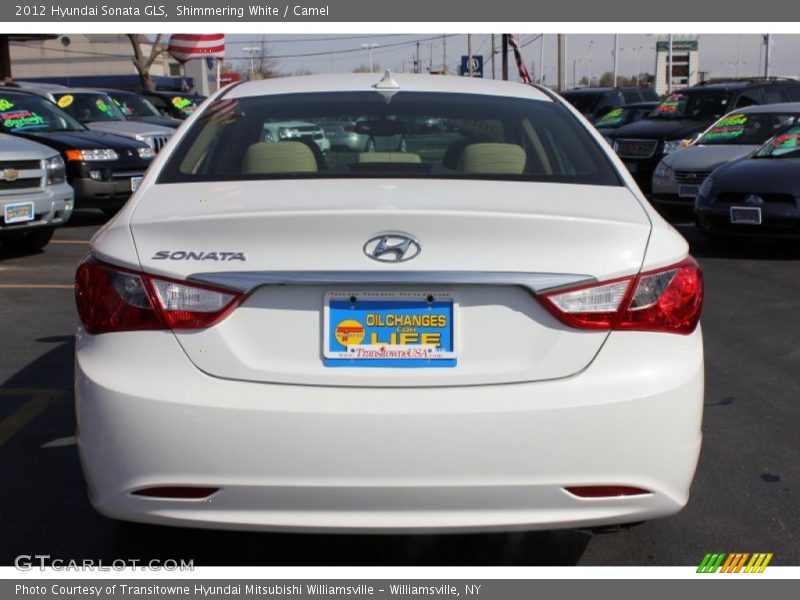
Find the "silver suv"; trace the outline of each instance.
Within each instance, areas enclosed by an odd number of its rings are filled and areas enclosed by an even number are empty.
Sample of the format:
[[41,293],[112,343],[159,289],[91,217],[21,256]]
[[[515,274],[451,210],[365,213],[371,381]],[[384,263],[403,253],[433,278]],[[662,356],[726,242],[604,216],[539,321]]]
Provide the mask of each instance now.
[[64,224],[69,218],[73,210],[74,202],[73,190],[66,182],[64,162],[58,153],[51,148],[40,144],[0,133],[0,243],[11,251],[25,251],[36,250],[44,246],[50,241],[55,227]]

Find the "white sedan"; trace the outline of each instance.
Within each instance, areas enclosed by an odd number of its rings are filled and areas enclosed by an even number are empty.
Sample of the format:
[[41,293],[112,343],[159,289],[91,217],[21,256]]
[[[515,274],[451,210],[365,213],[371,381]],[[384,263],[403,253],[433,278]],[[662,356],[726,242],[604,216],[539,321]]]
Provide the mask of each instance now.
[[[584,528],[636,522],[674,514],[686,504],[700,448],[704,374],[701,330],[702,276],[684,241],[648,204],[619,160],[586,121],[547,89],[514,83],[466,78],[369,74],[280,78],[226,87],[193,115],[154,162],[134,198],[97,235],[75,278],[80,325],[77,337],[76,386],[79,448],[92,503],[100,513],[117,519],[172,525],[236,529],[387,532]],[[409,138],[406,152],[330,152],[321,158],[300,140],[262,140],[265,124],[282,121],[324,122],[343,114],[366,115],[373,136],[394,136],[410,123],[434,116],[449,123],[446,131],[431,130]]]

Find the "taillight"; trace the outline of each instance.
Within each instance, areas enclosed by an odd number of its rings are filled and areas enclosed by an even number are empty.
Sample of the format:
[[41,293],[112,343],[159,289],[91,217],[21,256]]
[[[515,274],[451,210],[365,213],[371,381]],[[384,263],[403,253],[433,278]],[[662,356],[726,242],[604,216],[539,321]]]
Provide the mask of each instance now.
[[621,279],[556,291],[539,296],[545,306],[560,320],[570,326],[583,329],[607,329],[668,332],[684,334],[691,333],[696,328],[701,312],[703,296],[703,283],[701,270],[695,260],[689,257],[682,262],[672,266]]
[[221,320],[238,304],[242,296],[234,292],[170,280],[104,264],[90,256],[84,259],[79,266],[76,275],[76,302],[80,319],[86,331],[92,334],[122,331],[163,329],[195,329],[208,327]]

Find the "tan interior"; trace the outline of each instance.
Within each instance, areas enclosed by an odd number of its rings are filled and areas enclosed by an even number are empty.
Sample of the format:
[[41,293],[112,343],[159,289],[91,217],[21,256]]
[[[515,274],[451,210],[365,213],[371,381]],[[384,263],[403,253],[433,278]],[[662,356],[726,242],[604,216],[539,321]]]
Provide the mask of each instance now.
[[505,143],[475,143],[464,148],[458,163],[458,169],[464,172],[479,174],[509,174],[518,175],[524,172],[526,157],[525,151],[520,145]]
[[393,152],[366,152],[358,154],[358,163],[394,163],[417,164],[421,163],[421,159],[419,155],[413,153]]
[[294,172],[317,172],[317,162],[311,149],[305,143],[294,141],[281,141],[279,142],[262,142],[251,145],[246,151],[243,163],[243,173],[248,174],[260,174]]

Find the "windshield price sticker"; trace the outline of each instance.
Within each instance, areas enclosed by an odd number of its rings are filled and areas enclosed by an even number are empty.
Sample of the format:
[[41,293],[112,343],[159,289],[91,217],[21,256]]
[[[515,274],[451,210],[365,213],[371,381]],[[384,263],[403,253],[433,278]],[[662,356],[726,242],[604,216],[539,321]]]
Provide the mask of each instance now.
[[674,93],[663,101],[655,110],[659,112],[669,113],[678,112],[681,98],[682,98],[682,94]]
[[7,112],[0,113],[0,117],[4,128],[15,130],[20,130],[42,128],[48,126],[45,120],[41,115],[23,110]]
[[112,107],[107,104],[103,99],[97,99],[95,103],[98,109],[106,115],[113,116],[114,114]]
[[67,108],[72,104],[74,100],[74,96],[69,94],[61,96],[58,100],[57,103],[60,108]]
[[433,293],[331,292],[325,298],[324,355],[326,366],[372,367],[453,367],[456,363],[453,322],[454,302],[452,295],[447,293]]
[[715,139],[721,139],[738,137],[744,133],[748,117],[742,114],[730,115],[719,120],[709,131],[703,138],[710,140]]
[[192,101],[186,98],[184,98],[177,96],[173,97],[171,101],[174,107],[181,111],[183,113],[187,115],[191,115],[196,107]]
[[618,108],[612,110],[605,115],[598,121],[597,126],[603,126],[610,125],[620,123],[623,119],[623,108]]
[[0,111],[6,111],[14,107],[14,103],[4,98],[0,98]]

